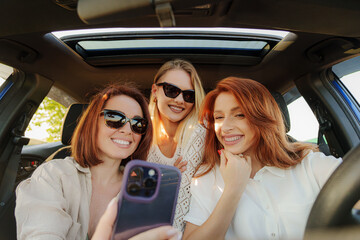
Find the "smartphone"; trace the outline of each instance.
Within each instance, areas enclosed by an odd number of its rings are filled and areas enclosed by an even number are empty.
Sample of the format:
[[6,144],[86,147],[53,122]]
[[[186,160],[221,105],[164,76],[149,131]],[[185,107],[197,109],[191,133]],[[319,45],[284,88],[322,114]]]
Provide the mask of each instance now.
[[128,239],[137,234],[150,229],[165,225],[172,225],[175,212],[176,205],[181,178],[181,173],[176,167],[147,162],[140,160],[131,160],[126,166],[124,172],[122,187],[119,198],[117,216],[112,236],[112,240]]

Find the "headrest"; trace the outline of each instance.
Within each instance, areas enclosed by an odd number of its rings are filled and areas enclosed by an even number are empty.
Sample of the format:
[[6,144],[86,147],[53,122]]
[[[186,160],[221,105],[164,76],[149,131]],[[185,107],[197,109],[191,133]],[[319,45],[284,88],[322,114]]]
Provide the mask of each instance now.
[[271,92],[271,93],[276,101],[283,115],[284,122],[286,130],[286,132],[287,134],[290,130],[291,125],[290,124],[290,118],[288,110],[287,105],[283,97],[280,93],[276,92]]
[[64,119],[62,127],[62,131],[61,142],[65,145],[69,145],[71,144],[71,140],[73,133],[82,114],[86,108],[87,108],[88,104],[74,103],[68,109]]

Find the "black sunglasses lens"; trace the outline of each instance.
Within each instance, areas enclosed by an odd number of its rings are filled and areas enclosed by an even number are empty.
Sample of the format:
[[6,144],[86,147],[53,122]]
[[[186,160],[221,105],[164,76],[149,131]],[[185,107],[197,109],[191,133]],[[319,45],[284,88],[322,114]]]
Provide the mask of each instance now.
[[172,98],[176,98],[182,91],[184,100],[185,101],[189,103],[194,103],[195,101],[195,92],[191,90],[187,90],[183,91],[179,88],[170,84],[164,83],[163,87],[165,95],[168,97]]
[[148,121],[144,118],[139,117],[135,117],[132,119],[128,119],[123,113],[115,111],[108,110],[104,110],[102,113],[104,114],[104,118],[107,126],[114,129],[118,129],[124,126],[127,122],[128,121],[130,121],[130,125],[133,132],[139,134],[143,134],[146,132],[148,125]]
[[189,103],[194,103],[195,101],[195,92],[193,91],[183,91],[183,95],[184,101],[188,102]]
[[104,112],[104,118],[106,122],[106,125],[111,128],[117,129],[123,127],[126,122],[126,116],[120,113],[114,112],[108,111],[110,112],[105,111],[107,112]]
[[164,92],[166,96],[171,98],[175,98],[181,93],[181,89],[180,89],[177,87],[172,85],[166,84],[165,83],[163,87],[164,91]]
[[147,120],[143,118],[138,118],[136,117],[131,120],[131,127],[134,132],[140,134],[144,134],[146,132],[148,124]]

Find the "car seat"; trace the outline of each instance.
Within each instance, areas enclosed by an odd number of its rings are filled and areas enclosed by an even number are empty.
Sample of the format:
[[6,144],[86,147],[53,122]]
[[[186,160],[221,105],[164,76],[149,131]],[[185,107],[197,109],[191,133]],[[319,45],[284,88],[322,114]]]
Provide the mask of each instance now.
[[[283,96],[278,92],[271,92],[271,93],[278,105],[282,113],[285,126],[286,133],[288,133],[290,130],[291,125],[290,122],[290,117],[287,105]],[[293,142],[298,141],[289,135],[287,135],[289,140]]]

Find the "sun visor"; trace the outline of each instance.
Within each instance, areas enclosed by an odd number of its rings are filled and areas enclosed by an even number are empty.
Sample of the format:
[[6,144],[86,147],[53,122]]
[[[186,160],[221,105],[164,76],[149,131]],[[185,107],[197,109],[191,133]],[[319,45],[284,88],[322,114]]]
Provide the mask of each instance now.
[[132,18],[152,14],[154,14],[154,7],[151,0],[130,0],[132,1],[124,0],[100,0],[102,1],[94,0],[79,0],[78,2],[77,11],[79,16],[82,21],[89,24],[93,24],[109,22],[117,21],[128,18]]
[[78,0],[77,11],[79,16],[82,21],[88,24],[99,24],[109,22],[118,22],[125,19],[129,19],[143,17],[151,15],[158,19],[161,27],[171,27],[175,26],[174,10],[188,9],[190,7],[201,6],[205,4],[220,2],[222,0],[100,0]]

